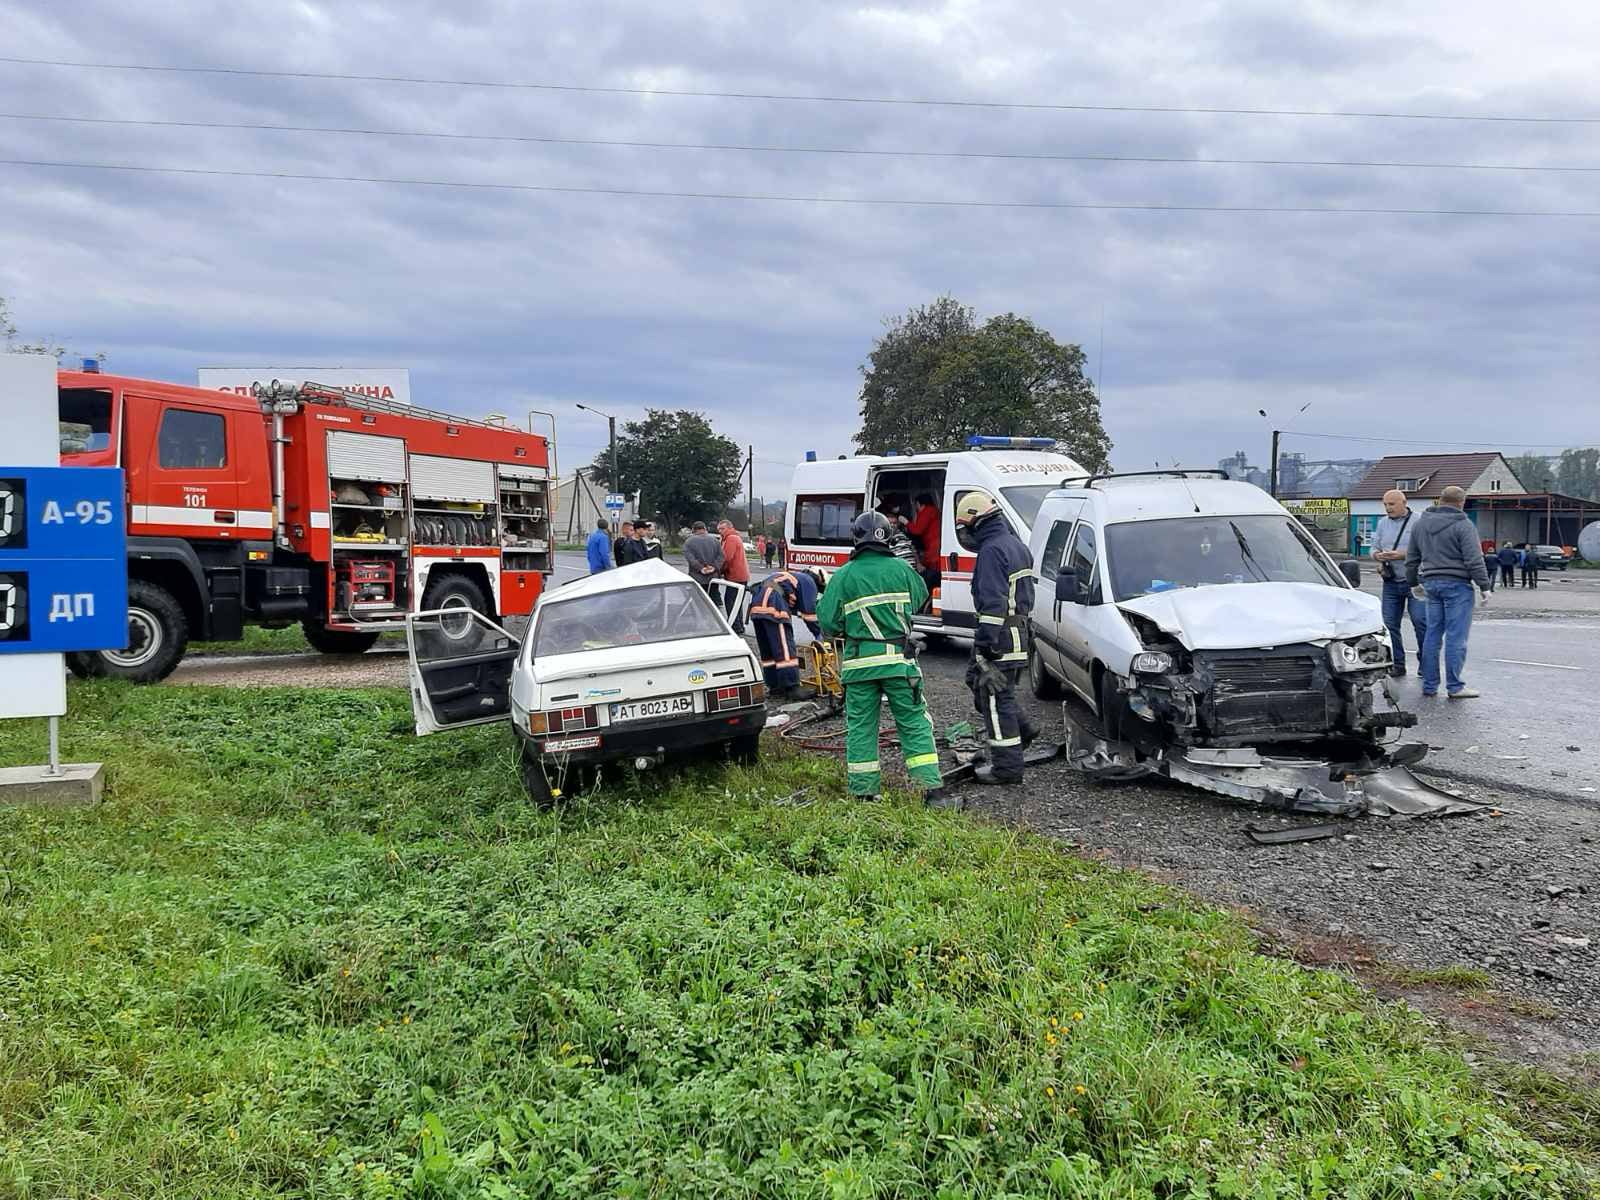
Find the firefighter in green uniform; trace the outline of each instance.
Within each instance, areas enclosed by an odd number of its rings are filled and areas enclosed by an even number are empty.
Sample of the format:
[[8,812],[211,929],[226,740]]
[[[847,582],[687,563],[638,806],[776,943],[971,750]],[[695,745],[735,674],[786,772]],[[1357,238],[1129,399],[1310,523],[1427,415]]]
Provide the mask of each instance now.
[[816,607],[823,634],[844,639],[840,673],[845,692],[847,778],[852,796],[875,797],[881,788],[878,749],[880,705],[886,699],[896,724],[904,761],[912,780],[923,786],[926,805],[940,808],[958,806],[943,790],[932,726],[923,697],[922,679],[910,637],[910,616],[924,605],[929,593],[919,573],[894,554],[891,542],[896,531],[892,521],[878,512],[858,515],[852,526],[853,548],[850,561],[833,574]]

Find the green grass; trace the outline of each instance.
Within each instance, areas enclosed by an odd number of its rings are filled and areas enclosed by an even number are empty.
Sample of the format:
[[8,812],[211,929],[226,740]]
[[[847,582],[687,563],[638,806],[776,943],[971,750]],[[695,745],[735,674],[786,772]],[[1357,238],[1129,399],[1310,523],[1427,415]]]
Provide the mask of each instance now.
[[1398,966],[1384,967],[1380,973],[1386,979],[1398,985],[1439,987],[1471,992],[1485,992],[1493,985],[1490,977],[1484,970],[1461,964],[1453,964],[1437,968],[1413,968]]
[[[1573,1197],[1597,1194],[1580,1132],[1550,1116],[1591,1100],[1553,1095],[1530,1109],[1534,1083],[1475,1077],[1461,1057],[1430,1044],[1420,1017],[1375,1003],[1347,980],[1259,954],[1242,923],[1138,877],[1061,854],[1050,845],[895,800],[866,806],[844,799],[836,762],[777,754],[753,770],[709,765],[628,780],[547,813],[523,803],[505,735],[493,729],[415,740],[400,692],[144,688],[97,682],[73,687],[67,756],[108,761],[108,801],[96,811],[9,810],[0,824],[0,1197],[114,1196],[1189,1197]],[[0,727],[0,763],[35,760],[44,738],[36,722]]]
[[[191,654],[234,655],[307,653],[312,651],[299,624],[273,630],[256,626],[246,626],[242,640],[218,642],[191,642],[187,650]],[[404,635],[400,632],[386,632],[379,635],[378,646],[403,643]]]

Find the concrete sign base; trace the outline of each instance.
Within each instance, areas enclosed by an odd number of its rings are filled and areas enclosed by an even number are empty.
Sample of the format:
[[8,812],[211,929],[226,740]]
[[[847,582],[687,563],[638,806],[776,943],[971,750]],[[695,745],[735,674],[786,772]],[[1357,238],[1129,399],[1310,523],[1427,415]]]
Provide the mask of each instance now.
[[51,774],[48,767],[43,765],[0,768],[0,805],[22,803],[64,807],[73,807],[100,803],[104,786],[104,769],[101,763],[62,764],[58,774]]

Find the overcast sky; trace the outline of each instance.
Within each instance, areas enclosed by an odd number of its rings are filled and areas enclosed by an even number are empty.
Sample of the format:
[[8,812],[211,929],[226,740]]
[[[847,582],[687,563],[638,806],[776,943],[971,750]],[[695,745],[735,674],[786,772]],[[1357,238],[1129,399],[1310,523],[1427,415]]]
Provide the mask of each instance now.
[[[1600,219],[884,206],[596,195],[1,166],[0,285],[24,331],[109,355],[110,370],[193,382],[198,365],[278,363],[409,365],[416,401],[469,413],[557,409],[565,466],[592,459],[605,424],[571,408],[579,400],[628,418],[648,406],[697,408],[758,457],[757,490],[778,496],[804,449],[844,453],[857,423],[858,372],[885,317],[948,292],[986,315],[1015,310],[1085,348],[1120,467],[1209,462],[1241,446],[1264,463],[1268,412],[1299,431],[1427,441],[1600,442]],[[0,3],[5,55],[50,59],[674,90],[1123,106],[1337,110],[1590,119],[1565,123],[1180,114],[709,98],[0,64],[0,112],[49,116],[344,127],[526,137],[978,153],[1393,161],[1591,168],[1564,172],[1107,163],[693,150],[0,120],[0,158],[594,188],[878,199],[1273,207],[1600,211],[1600,7],[1591,0],[1164,3],[913,2],[793,4],[558,0],[543,4],[383,2],[126,5],[105,0]],[[1328,457],[1376,456],[1383,445],[1291,438],[1285,447]]]

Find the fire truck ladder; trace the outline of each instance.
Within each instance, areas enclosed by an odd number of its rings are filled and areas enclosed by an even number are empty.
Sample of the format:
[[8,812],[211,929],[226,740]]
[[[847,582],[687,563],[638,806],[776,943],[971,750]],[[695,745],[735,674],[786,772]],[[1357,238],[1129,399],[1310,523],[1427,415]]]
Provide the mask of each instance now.
[[251,395],[264,405],[291,402],[331,404],[366,411],[416,418],[431,419],[451,425],[464,425],[515,433],[523,432],[514,426],[372,397],[358,391],[307,381],[299,385],[273,380],[269,384],[254,383],[251,387]]

